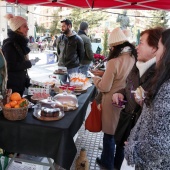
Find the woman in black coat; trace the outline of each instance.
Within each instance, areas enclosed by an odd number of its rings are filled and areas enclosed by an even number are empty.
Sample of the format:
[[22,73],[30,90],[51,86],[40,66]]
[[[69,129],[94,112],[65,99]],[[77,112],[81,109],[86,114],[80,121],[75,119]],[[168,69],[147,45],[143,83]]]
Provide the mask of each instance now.
[[27,74],[27,69],[32,67],[32,64],[35,64],[35,60],[29,60],[28,55],[30,51],[30,50],[27,46],[28,41],[27,36],[28,30],[27,21],[23,17],[17,16],[13,16],[12,14],[8,14],[5,16],[8,21],[11,30],[8,33],[8,38],[4,40],[2,48],[7,64],[8,77],[7,86],[8,89],[12,89],[13,92],[18,92],[22,96],[24,92],[26,85],[28,88],[29,82],[29,78]]

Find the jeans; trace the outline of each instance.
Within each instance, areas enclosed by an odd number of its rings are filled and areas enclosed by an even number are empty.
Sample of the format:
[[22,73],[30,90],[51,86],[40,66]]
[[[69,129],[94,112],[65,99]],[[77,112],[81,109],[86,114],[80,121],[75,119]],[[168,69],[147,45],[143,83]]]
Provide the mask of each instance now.
[[122,163],[124,159],[124,147],[122,146],[116,146],[116,151],[114,161],[114,167],[118,170],[120,170]]
[[66,75],[61,75],[59,76],[60,80],[60,82],[61,80],[63,84],[66,84],[67,82],[67,78],[68,78],[70,82],[70,78],[69,75],[73,73],[78,73],[79,69],[79,67],[74,67],[76,68],[67,69],[68,74]]
[[114,159],[115,143],[114,137],[115,136],[111,135],[104,133],[103,142],[103,148],[101,156],[101,162],[104,167],[108,169],[106,170],[113,170],[114,168]]
[[87,77],[88,74],[87,73],[88,69],[89,71],[89,67],[90,65],[88,63],[87,65],[83,65],[79,66],[79,73],[81,73],[85,75]]

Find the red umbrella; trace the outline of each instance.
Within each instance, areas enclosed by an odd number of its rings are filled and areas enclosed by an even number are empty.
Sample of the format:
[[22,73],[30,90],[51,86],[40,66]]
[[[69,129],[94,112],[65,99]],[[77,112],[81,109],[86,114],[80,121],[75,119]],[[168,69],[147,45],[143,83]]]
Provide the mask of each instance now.
[[170,0],[6,0],[7,2],[19,4],[30,5],[54,6],[56,6],[60,7],[61,6],[70,7],[89,8],[94,9],[92,8],[108,9],[106,8],[115,9],[147,9],[145,10],[155,9],[170,10]]

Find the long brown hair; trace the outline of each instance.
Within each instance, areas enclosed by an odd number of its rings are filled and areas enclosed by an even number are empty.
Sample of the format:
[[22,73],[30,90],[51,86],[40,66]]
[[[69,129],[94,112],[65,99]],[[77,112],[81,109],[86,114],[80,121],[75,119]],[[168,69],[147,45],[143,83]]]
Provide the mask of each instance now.
[[131,49],[131,57],[133,55],[136,59],[137,57],[137,53],[134,45],[128,42],[128,41],[126,42],[125,42],[122,44],[115,46],[114,45],[114,49],[109,52],[109,55],[108,60],[115,58],[116,58],[120,55],[123,48],[127,46],[129,46]]
[[148,94],[146,99],[145,100],[146,105],[149,106],[150,106],[155,97],[159,90],[162,84],[166,81],[170,79],[170,29],[168,29],[163,32],[160,40],[164,47],[164,50],[161,58],[158,64],[157,63],[156,73],[151,82],[151,86],[149,90],[148,89]]

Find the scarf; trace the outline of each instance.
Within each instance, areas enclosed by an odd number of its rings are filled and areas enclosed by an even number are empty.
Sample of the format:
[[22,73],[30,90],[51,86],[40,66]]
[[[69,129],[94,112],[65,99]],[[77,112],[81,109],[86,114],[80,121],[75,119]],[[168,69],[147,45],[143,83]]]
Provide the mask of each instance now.
[[131,47],[127,46],[121,49],[121,55],[122,53],[131,52],[132,51]]
[[22,35],[12,31],[9,31],[8,35],[9,37],[7,41],[10,40],[8,41],[12,41],[18,44],[22,50],[24,55],[26,55],[30,52],[30,48],[27,46],[29,41],[29,39],[28,39]]
[[153,58],[149,60],[146,62],[137,61],[136,64],[137,69],[138,67],[140,78],[142,77],[142,76],[150,67],[151,66],[156,62],[156,57],[153,57]]

